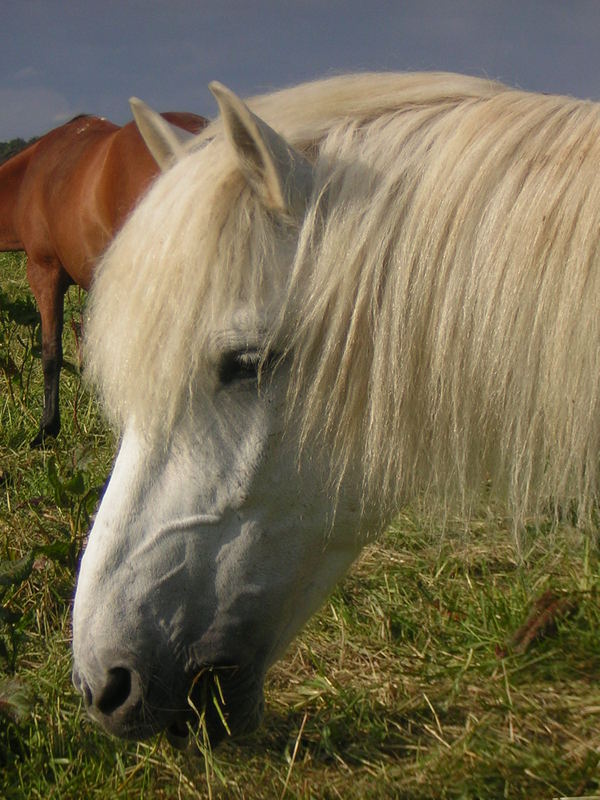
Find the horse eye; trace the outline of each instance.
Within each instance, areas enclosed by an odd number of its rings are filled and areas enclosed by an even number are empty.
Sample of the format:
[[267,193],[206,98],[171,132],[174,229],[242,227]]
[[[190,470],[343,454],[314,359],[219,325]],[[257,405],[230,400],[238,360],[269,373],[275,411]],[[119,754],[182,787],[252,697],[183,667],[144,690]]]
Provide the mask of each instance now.
[[218,377],[221,385],[228,385],[234,382],[245,380],[256,380],[258,376],[259,368],[261,357],[259,351],[231,351],[223,354],[218,367]]

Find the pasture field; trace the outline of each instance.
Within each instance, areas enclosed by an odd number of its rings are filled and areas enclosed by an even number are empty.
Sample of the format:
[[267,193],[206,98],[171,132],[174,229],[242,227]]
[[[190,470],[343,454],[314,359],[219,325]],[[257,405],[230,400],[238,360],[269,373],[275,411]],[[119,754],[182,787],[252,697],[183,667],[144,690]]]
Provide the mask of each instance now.
[[25,280],[24,258],[0,253],[0,798],[249,798],[410,798],[539,798],[600,796],[600,565],[595,534],[584,535],[566,523],[522,531],[518,549],[510,526],[497,509],[486,508],[466,527],[452,518],[436,525],[414,511],[406,510],[380,540],[371,545],[319,614],[269,674],[264,727],[241,743],[226,743],[214,753],[176,752],[163,738],[140,744],[119,742],[103,734],[88,719],[70,681],[70,611],[77,564],[102,487],[110,471],[115,444],[80,378],[77,342],[83,297],[74,287],[67,298],[61,435],[43,450],[30,451],[28,444],[37,431],[42,394],[38,317]]

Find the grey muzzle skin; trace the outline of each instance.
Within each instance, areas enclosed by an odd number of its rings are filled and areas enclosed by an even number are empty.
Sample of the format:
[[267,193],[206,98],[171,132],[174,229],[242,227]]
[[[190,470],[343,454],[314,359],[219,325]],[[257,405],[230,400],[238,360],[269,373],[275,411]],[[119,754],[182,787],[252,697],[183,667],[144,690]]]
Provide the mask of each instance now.
[[179,749],[187,744],[189,730],[197,731],[203,726],[212,747],[228,736],[238,737],[254,731],[260,724],[264,708],[263,686],[262,678],[252,677],[251,671],[235,667],[206,667],[197,669],[193,675],[181,676],[174,685],[167,686],[153,678],[144,678],[138,670],[130,668],[121,660],[121,664],[84,678],[75,667],[72,675],[74,687],[82,694],[85,707],[90,716],[109,733],[120,738],[132,740],[142,740],[165,731],[170,742]]

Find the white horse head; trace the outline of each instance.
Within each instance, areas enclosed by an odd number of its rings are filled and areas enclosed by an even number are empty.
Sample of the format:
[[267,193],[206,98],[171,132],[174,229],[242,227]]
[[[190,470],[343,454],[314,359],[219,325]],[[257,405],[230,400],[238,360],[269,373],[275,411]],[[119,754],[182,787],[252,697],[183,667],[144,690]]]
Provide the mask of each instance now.
[[511,500],[517,518],[547,498],[577,500],[583,515],[595,501],[600,433],[599,268],[597,238],[600,227],[600,113],[595,105],[516,92],[486,81],[447,75],[337,78],[257,99],[247,106],[222,86],[213,83],[222,118],[190,142],[175,137],[139,102],[135,111],[166,169],[106,255],[92,290],[87,327],[89,371],[122,434],[120,450],[82,561],[74,607],[74,680],[93,716],[115,734],[138,738],[166,728],[176,735],[202,706],[213,741],[226,730],[207,693],[223,693],[226,726],[233,734],[250,730],[260,719],[264,674],[352,562],[370,530],[380,529],[400,502],[425,492],[467,500],[484,484]]

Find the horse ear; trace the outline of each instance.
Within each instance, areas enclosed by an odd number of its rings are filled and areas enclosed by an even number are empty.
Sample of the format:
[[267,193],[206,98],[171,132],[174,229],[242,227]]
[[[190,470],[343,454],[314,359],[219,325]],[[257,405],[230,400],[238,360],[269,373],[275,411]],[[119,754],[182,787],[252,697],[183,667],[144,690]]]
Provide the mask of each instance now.
[[145,143],[161,170],[165,171],[183,156],[186,143],[195,138],[194,134],[172,125],[159,114],[138,98],[132,97],[129,102],[135,121]]
[[282,137],[248,109],[241,99],[219,82],[213,82],[208,86],[218,103],[227,136],[234,148],[241,169],[249,183],[259,195],[268,208],[298,217],[303,215],[312,189],[313,173],[311,164]]

